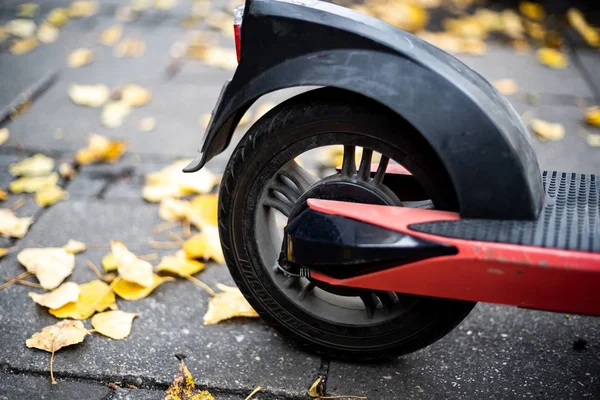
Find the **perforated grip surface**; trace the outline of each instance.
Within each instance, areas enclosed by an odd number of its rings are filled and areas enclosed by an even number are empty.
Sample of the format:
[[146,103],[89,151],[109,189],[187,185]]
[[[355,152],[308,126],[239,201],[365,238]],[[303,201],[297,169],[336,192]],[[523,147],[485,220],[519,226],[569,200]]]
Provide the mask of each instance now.
[[456,221],[444,221],[409,225],[410,229],[421,232],[440,236],[473,240],[535,246],[540,247],[591,252],[600,252],[600,175],[595,175],[545,171],[542,176],[545,189],[545,204],[538,221],[463,219]]

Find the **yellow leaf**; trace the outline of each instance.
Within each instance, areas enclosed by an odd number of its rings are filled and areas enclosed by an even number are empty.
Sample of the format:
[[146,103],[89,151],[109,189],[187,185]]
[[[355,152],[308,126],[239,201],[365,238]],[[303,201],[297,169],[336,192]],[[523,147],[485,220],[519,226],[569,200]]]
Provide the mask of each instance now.
[[586,123],[593,126],[600,127],[600,107],[598,106],[588,107],[585,113],[585,117]]
[[110,252],[103,257],[101,263],[105,272],[109,272],[116,271],[118,267],[115,260],[112,252]]
[[88,147],[77,151],[76,155],[76,159],[79,164],[83,165],[98,162],[114,162],[118,160],[124,152],[126,148],[126,143],[123,141],[114,141],[97,134],[92,134],[89,138]]
[[145,105],[150,101],[152,96],[152,92],[148,89],[138,85],[133,84],[129,84],[124,87],[122,91],[122,100],[131,107],[139,107]]
[[91,323],[96,332],[116,340],[124,339],[130,334],[134,318],[139,316],[142,314],[125,312],[118,310],[108,311],[96,314],[91,318]]
[[25,341],[28,348],[35,348],[49,352],[53,352],[67,346],[82,342],[86,335],[90,334],[81,321],[65,320],[52,325],[44,327],[41,332],[37,332],[30,338]]
[[58,39],[60,32],[56,27],[49,23],[45,22],[40,25],[37,33],[37,37],[40,42],[48,44],[53,43]]
[[258,313],[254,310],[244,297],[240,290],[236,287],[232,287],[220,284],[217,284],[218,289],[222,291],[220,292],[210,299],[208,309],[204,317],[204,324],[206,325],[215,324],[221,321],[237,317],[251,317],[255,318],[259,317]]
[[137,284],[121,279],[114,285],[113,290],[117,295],[125,300],[133,301],[141,299],[146,297],[152,293],[152,291],[165,282],[175,280],[171,277],[161,277],[155,274],[154,273],[152,285],[148,287],[141,286]]
[[0,258],[1,258],[8,254],[9,250],[8,248],[0,248]]
[[33,20],[27,19],[16,19],[9,21],[6,27],[7,31],[12,35],[24,39],[32,37],[35,33],[37,28],[36,24]]
[[58,173],[54,172],[49,175],[43,176],[36,176],[28,177],[30,176],[23,177],[13,181],[9,185],[9,190],[14,193],[21,193],[25,192],[30,193],[34,193],[54,186],[58,183]]
[[185,200],[181,200],[173,198],[165,198],[161,200],[159,208],[159,217],[164,220],[169,221],[182,221],[190,219],[190,202]]
[[69,180],[75,177],[76,173],[75,169],[73,167],[70,163],[64,162],[59,165],[59,175],[65,179]]
[[204,264],[195,260],[188,259],[183,251],[179,250],[174,256],[164,256],[157,267],[157,271],[162,272],[167,272],[179,275],[179,276],[184,277],[190,276],[196,274],[204,269]]
[[59,308],[49,310],[50,314],[58,318],[70,318],[78,320],[83,320],[88,318],[96,312],[101,312],[115,305],[116,301],[115,295],[109,286],[104,282],[100,280],[94,280],[89,282],[79,285],[80,293],[78,300],[67,304]]
[[508,36],[513,39],[523,39],[524,35],[524,27],[521,20],[520,16],[513,10],[509,9],[504,9],[500,14],[501,21],[502,27],[502,32]]
[[33,292],[29,292],[28,295],[36,303],[42,306],[52,309],[57,309],[69,303],[78,301],[80,292],[79,286],[73,282],[65,282],[53,291],[48,293],[40,294]]
[[46,207],[54,204],[60,201],[68,198],[68,193],[58,186],[54,185],[55,186],[48,187],[36,192],[35,196],[35,200],[37,204],[41,207]]
[[74,255],[61,248],[48,247],[46,248],[27,248],[18,253],[17,259],[27,270],[35,275],[42,287],[47,290],[55,289],[73,272],[75,260]]
[[94,0],[76,0],[71,3],[68,11],[68,15],[73,18],[82,17],[88,17],[96,14],[98,10],[99,6],[98,2]]
[[537,57],[539,62],[552,68],[558,69],[562,69],[566,68],[568,63],[566,55],[555,49],[549,48],[540,48],[537,52]]
[[145,42],[139,39],[131,37],[127,37],[120,42],[115,47],[115,55],[118,57],[138,57],[142,56],[145,52]]
[[153,117],[143,117],[139,122],[139,130],[143,132],[149,132],[154,130],[156,126],[156,119]]
[[107,46],[111,46],[117,43],[120,38],[121,38],[123,29],[121,25],[113,25],[102,32],[102,33],[99,39],[100,44]]
[[535,40],[540,41],[544,40],[547,34],[545,29],[543,25],[540,23],[528,20],[525,20],[525,24],[526,30],[528,34],[531,38]]
[[40,153],[24,159],[16,163],[9,164],[9,173],[14,176],[42,176],[47,175],[54,169],[54,160]]
[[564,126],[559,123],[552,123],[539,119],[533,119],[530,124],[533,131],[537,134],[544,139],[549,140],[560,140],[564,138],[565,133]]
[[9,136],[9,132],[8,128],[1,128],[0,131],[0,145],[4,144],[8,139],[10,135]]
[[234,48],[210,47],[206,51],[202,60],[204,64],[210,66],[226,70],[233,71],[237,68],[238,63],[236,54]]
[[600,147],[600,134],[588,134],[586,138],[586,140],[589,146],[594,147]]
[[179,374],[174,379],[171,385],[165,392],[164,400],[215,400],[213,396],[208,391],[196,389],[194,379],[189,371],[182,358],[180,358],[181,361]]
[[184,159],[167,166],[158,171],[146,175],[146,184],[143,190],[143,198],[150,202],[159,202],[165,198],[171,197],[175,198],[194,193],[203,194],[209,193],[213,188],[217,182],[217,177],[211,172],[205,168],[193,174],[187,174],[181,171],[192,160]]
[[107,86],[102,84],[94,85],[82,85],[74,84],[70,86],[68,93],[73,102],[78,105],[92,107],[99,107],[105,104],[108,100],[110,96],[110,90]]
[[427,11],[418,5],[407,2],[396,2],[390,5],[384,3],[378,4],[374,7],[376,16],[380,19],[401,29],[413,33],[423,29],[427,24],[429,20],[429,16]]
[[37,47],[38,43],[38,40],[36,36],[25,39],[19,40],[15,40],[11,46],[10,50],[12,54],[19,55],[27,53]]
[[137,258],[133,253],[129,251],[123,243],[112,239],[111,244],[111,250],[116,264],[118,272],[122,279],[139,285],[145,287],[150,287],[153,283],[153,276],[152,265],[148,262]]
[[39,8],[39,4],[28,2],[30,3],[26,3],[20,4],[18,9],[17,16],[20,17],[29,18],[33,18],[36,14]]
[[193,259],[200,259],[207,260],[211,259],[221,264],[225,264],[225,261],[220,242],[218,230],[216,227],[206,227],[201,233],[193,235],[184,243],[183,248],[188,258]]
[[73,51],[69,56],[67,61],[67,65],[71,68],[78,68],[90,64],[95,58],[94,54],[91,50],[84,48],[80,48]]
[[499,92],[504,95],[513,95],[517,93],[518,93],[519,89],[517,84],[515,80],[511,79],[501,79],[493,82],[494,85]]
[[597,47],[600,46],[600,32],[596,29],[588,24],[583,14],[579,10],[575,8],[570,8],[567,13],[567,18],[570,24],[584,39],[589,45]]
[[46,19],[47,22],[56,27],[60,27],[66,23],[69,19],[68,13],[66,9],[64,8],[56,8],[51,11],[48,15]]
[[32,217],[27,217],[19,218],[14,215],[12,210],[8,209],[0,209],[0,235],[9,237],[20,238],[24,237],[28,230],[32,222]]
[[167,10],[173,8],[177,1],[173,0],[154,0],[153,4],[154,8],[162,10]]
[[115,128],[120,126],[124,123],[125,119],[131,112],[131,108],[125,101],[122,100],[118,101],[111,101],[105,105],[101,117],[101,121],[103,125],[109,128]]
[[0,190],[0,201],[5,201],[8,197],[8,193],[5,191],[1,189]]
[[477,18],[471,17],[465,17],[467,18],[449,19],[444,20],[444,27],[447,32],[455,36],[466,38],[484,38],[488,35],[488,30],[484,24]]
[[200,230],[203,230],[209,226],[216,227],[218,226],[218,194],[208,194],[206,195],[200,195],[195,197],[191,202],[189,208],[189,221]]
[[66,251],[72,254],[78,254],[87,250],[87,245],[84,243],[76,240],[70,239],[69,240],[63,247]]
[[542,21],[546,15],[544,8],[541,4],[534,2],[530,2],[524,1],[519,3],[519,8],[520,12],[525,16],[530,19],[538,21]]

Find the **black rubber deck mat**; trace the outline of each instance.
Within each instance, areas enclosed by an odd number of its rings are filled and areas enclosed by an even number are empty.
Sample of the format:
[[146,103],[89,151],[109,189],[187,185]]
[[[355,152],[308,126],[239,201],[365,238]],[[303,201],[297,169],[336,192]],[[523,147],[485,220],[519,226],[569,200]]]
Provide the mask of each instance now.
[[545,171],[542,176],[546,193],[544,207],[537,221],[469,219],[413,224],[409,228],[416,231],[440,236],[471,240],[532,246],[591,252],[600,252],[600,176],[596,175]]

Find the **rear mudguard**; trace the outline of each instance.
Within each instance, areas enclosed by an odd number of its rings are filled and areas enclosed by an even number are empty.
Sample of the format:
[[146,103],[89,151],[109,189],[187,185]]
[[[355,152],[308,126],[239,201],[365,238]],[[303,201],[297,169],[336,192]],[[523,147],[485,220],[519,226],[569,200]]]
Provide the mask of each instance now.
[[481,76],[453,57],[413,35],[373,18],[336,5],[315,1],[247,0],[241,32],[241,60],[232,80],[225,84],[211,118],[199,158],[186,167],[185,172],[196,171],[226,148],[240,119],[250,106],[263,95],[280,89],[303,86],[329,86],[358,93],[392,110],[407,121],[424,136],[441,160],[448,172],[456,191],[461,215],[471,218],[535,219],[544,201],[541,174],[529,134],[512,106]]

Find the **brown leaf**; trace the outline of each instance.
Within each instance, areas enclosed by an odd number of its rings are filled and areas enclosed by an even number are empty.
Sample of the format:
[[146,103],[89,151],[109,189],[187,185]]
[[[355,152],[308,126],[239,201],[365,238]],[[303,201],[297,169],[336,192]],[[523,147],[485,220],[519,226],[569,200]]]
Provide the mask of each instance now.
[[204,317],[204,324],[206,325],[215,324],[224,320],[239,317],[246,317],[259,318],[258,314],[251,306],[244,297],[240,290],[236,287],[227,286],[222,284],[216,284],[220,292],[210,299],[208,309]]
[[0,189],[0,201],[5,201],[8,197],[8,193],[2,189]]
[[33,221],[32,217],[26,217],[20,218],[15,216],[12,210],[8,209],[0,209],[0,235],[8,237],[20,238],[24,237]]
[[164,400],[215,400],[213,396],[208,391],[200,390],[195,387],[194,379],[184,362],[183,358],[182,356],[180,366],[180,372],[174,379],[171,385],[165,392]]
[[71,302],[75,302],[78,300],[80,292],[79,286],[73,282],[65,282],[53,291],[48,293],[40,294],[33,292],[28,293],[28,296],[33,299],[34,302],[42,306],[52,309],[57,309]]

